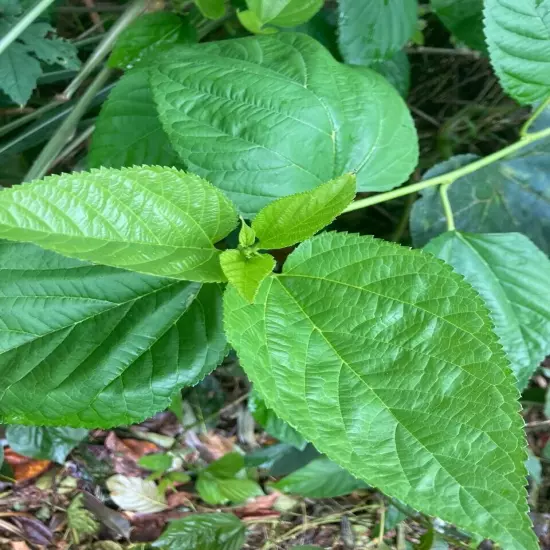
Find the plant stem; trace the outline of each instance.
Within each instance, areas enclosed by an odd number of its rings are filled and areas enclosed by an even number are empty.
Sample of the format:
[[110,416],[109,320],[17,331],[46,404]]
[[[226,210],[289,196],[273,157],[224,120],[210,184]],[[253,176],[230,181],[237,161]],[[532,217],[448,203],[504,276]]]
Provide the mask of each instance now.
[[448,189],[451,183],[447,183],[440,186],[440,195],[443,208],[447,223],[447,230],[450,231],[456,230],[455,229],[454,217],[448,195]]
[[62,93],[59,98],[65,100],[69,100],[83,82],[95,69],[104,59],[109,53],[120,34],[144,11],[146,4],[146,0],[134,0],[127,9],[105,35],[97,47],[89,57],[86,62],[77,75]]
[[55,0],[40,0],[14,25],[0,41],[0,55],[32,24],[34,20],[38,18]]
[[45,175],[66,144],[71,138],[79,121],[86,111],[89,105],[105,83],[111,74],[111,70],[105,67],[96,77],[86,91],[78,101],[70,114],[59,127],[36,159],[26,176],[24,181],[29,181],[41,178]]
[[520,131],[520,137],[527,137],[529,129],[535,121],[550,104],[550,96],[540,104],[533,112],[527,121],[525,122]]
[[534,142],[550,136],[550,127],[546,129],[526,135],[516,142],[486,157],[480,159],[453,171],[413,184],[390,191],[358,200],[350,204],[343,212],[349,212],[363,208],[399,197],[411,194],[436,185],[452,183],[462,177],[474,172],[499,160],[521,149]]

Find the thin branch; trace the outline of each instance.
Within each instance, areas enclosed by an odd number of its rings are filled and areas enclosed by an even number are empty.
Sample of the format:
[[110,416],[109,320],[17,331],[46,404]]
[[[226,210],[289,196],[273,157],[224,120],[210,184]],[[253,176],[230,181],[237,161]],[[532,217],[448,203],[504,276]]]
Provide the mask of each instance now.
[[525,122],[520,131],[520,136],[525,137],[528,135],[528,130],[543,112],[550,104],[550,96],[540,104],[533,112],[527,121]]
[[448,189],[451,183],[447,183],[440,186],[440,195],[443,208],[446,219],[448,231],[454,231],[455,229],[454,217],[448,195]]

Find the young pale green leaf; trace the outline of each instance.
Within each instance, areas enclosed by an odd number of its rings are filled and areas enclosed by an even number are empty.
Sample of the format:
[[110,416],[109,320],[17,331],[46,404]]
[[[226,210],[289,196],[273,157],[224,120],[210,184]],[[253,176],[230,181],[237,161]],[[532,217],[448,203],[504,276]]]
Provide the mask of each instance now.
[[173,393],[182,387],[195,384],[220,363],[226,353],[226,342],[221,323],[221,291],[219,285],[205,285],[155,277],[79,262],[27,244],[2,242],[0,246],[0,264],[3,268],[0,283],[0,300],[3,313],[0,325],[0,377],[3,381],[0,396],[0,422],[7,423],[99,427],[108,427],[138,422],[169,406]]
[[[515,231],[525,234],[543,251],[550,254],[550,201],[548,193],[550,186],[550,154],[545,143],[541,141],[541,146],[527,151],[523,156],[496,162],[473,173],[458,179],[447,191],[453,209],[456,228],[461,231],[476,233],[503,233]],[[416,201],[411,212],[410,225],[413,242],[416,247],[422,247],[433,238],[446,231],[446,220],[441,203],[440,195],[435,186],[422,191],[420,199]],[[472,162],[480,158],[473,155],[459,155],[437,165],[425,174],[424,179],[438,176]]]
[[241,550],[245,540],[245,526],[235,515],[224,513],[209,513],[207,514],[192,514],[187,517],[169,522],[168,526],[159,539],[152,544],[153,547],[160,548],[164,550]]
[[232,288],[224,294],[225,330],[255,388],[277,415],[297,429],[323,453],[357,477],[425,513],[438,516],[465,529],[496,540],[504,548],[535,550],[538,546],[528,518],[525,488],[525,444],[515,379],[495,333],[487,309],[476,291],[448,265],[431,255],[372,238],[338,233],[325,233],[301,244],[288,258],[281,275],[268,278],[263,283],[253,304],[247,304]]
[[51,460],[63,465],[68,454],[87,436],[89,430],[81,428],[57,427],[9,425],[6,431],[6,438],[11,449],[21,455],[37,459]]
[[263,24],[268,23],[272,25],[283,27],[292,27],[303,24],[312,18],[323,6],[325,0],[247,0],[247,4],[249,8]]
[[298,449],[303,450],[307,446],[308,442],[293,428],[289,424],[282,420],[270,409],[266,405],[263,399],[259,396],[257,392],[253,391],[248,400],[248,407],[255,421],[270,435],[282,442],[293,446]]
[[523,0],[516,2],[509,0],[485,0],[484,16],[486,37],[491,61],[503,87],[512,97],[522,104],[531,104],[550,96],[550,0]]
[[431,5],[434,11],[443,23],[449,30],[457,38],[473,49],[486,52],[487,48],[485,41],[483,22],[483,0],[431,0]]
[[408,94],[410,86],[410,74],[411,70],[409,60],[407,54],[403,51],[399,51],[391,57],[387,59],[376,61],[369,65],[369,68],[377,72],[383,76],[392,84],[402,97],[406,97]]
[[146,480],[136,477],[129,477],[122,475],[115,475],[106,480],[106,485],[112,499],[122,510],[143,513],[153,513],[165,510],[168,506],[166,502],[165,497],[154,482],[150,480]]
[[173,459],[171,455],[163,453],[157,454],[151,454],[142,456],[138,461],[139,466],[148,469],[152,471],[165,472],[172,467]]
[[278,249],[287,247],[307,239],[328,225],[353,201],[356,191],[356,177],[352,174],[347,174],[323,184],[311,190],[281,198],[269,204],[260,211],[252,223],[252,227],[259,241],[259,246],[264,249]]
[[331,460],[325,457],[321,457],[311,462],[302,468],[294,472],[288,476],[270,485],[272,487],[284,493],[296,494],[310,498],[331,498],[349,494],[358,489],[366,488],[367,484],[353,476],[346,470]]
[[262,281],[272,272],[276,264],[275,258],[267,254],[258,254],[247,257],[243,251],[239,250],[226,250],[221,253],[220,260],[222,269],[230,284],[232,284],[245,299],[252,302]]
[[417,20],[417,0],[339,0],[339,42],[340,50],[345,61],[351,64],[368,65],[373,61],[389,58],[401,49],[412,36],[416,28]]
[[237,16],[242,26],[252,34],[273,34],[278,32],[278,29],[276,27],[264,24],[252,10],[240,10],[237,12]]
[[241,217],[241,228],[239,232],[239,246],[245,248],[251,247],[255,244],[256,240],[256,236],[254,230],[247,224],[245,220]]
[[75,544],[79,545],[82,539],[90,536],[95,535],[99,532],[100,526],[92,513],[84,507],[83,501],[84,495],[80,492],[72,501],[67,510],[67,523]]
[[541,362],[550,352],[550,312],[548,306],[550,294],[550,260],[526,237],[518,233],[490,234],[468,234],[454,231],[446,233],[431,241],[425,249],[454,267],[480,294],[488,307],[495,325],[495,330],[511,362],[512,368],[518,380],[518,388],[523,391],[531,376]]
[[216,188],[196,175],[169,168],[143,166],[123,169],[104,169],[50,177],[2,191],[0,206],[0,237],[11,240],[33,242],[47,249],[72,257],[139,272],[185,280],[212,282],[225,280],[219,261],[219,252],[213,245],[229,234],[236,224],[237,216],[232,203]]
[[264,206],[276,198],[312,189],[332,178],[351,172],[356,172],[358,191],[379,191],[394,187],[405,181],[417,162],[417,138],[409,112],[401,97],[384,78],[374,72],[366,73],[339,63],[316,41],[304,34],[286,33],[207,43],[194,46],[176,46],[159,56],[151,70],[151,81],[161,120],[175,148],[191,171],[209,179],[235,201],[245,217],[252,217]]
[[218,19],[224,16],[225,12],[225,0],[194,0],[197,7],[204,16],[209,19]]
[[161,11],[144,14],[133,22],[120,36],[108,61],[109,67],[125,69],[129,68],[142,60],[144,56],[148,55],[162,46],[175,43],[192,43],[197,41],[196,31],[187,18],[180,17],[174,13]]
[[183,165],[180,161],[159,121],[146,70],[134,69],[123,76],[110,94],[102,108],[97,120],[88,157],[88,164],[90,168],[110,167],[115,168],[145,165],[172,166],[183,169]]

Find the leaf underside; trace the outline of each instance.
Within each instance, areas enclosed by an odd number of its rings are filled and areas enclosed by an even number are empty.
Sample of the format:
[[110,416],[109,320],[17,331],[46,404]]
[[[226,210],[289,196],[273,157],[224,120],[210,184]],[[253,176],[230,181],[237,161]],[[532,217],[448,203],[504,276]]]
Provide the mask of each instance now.
[[528,104],[544,99],[550,95],[550,0],[485,0],[484,16],[486,37],[491,61],[505,91],[521,103]]
[[550,353],[550,312],[548,306],[550,294],[550,260],[526,237],[518,233],[490,234],[476,234],[448,232],[431,241],[425,249],[454,267],[480,294],[488,307],[495,325],[495,330],[511,362],[512,369],[517,376],[519,390],[525,389],[531,376],[545,357]]
[[218,285],[204,285],[138,274],[108,267],[98,266],[63,257],[29,244],[0,242],[0,263],[3,273],[0,282],[0,301],[4,312],[0,324],[0,377],[3,382],[0,394],[0,420],[5,423],[98,427],[108,427],[138,422],[167,407],[174,392],[183,386],[195,384],[218,365],[225,353],[226,343],[221,323],[221,290]]
[[525,445],[514,377],[495,334],[486,307],[475,291],[451,268],[430,255],[371,238],[327,232],[302,244],[287,260],[282,274],[265,279],[253,304],[248,306],[234,291],[225,292],[225,329],[256,389],[276,414],[293,426],[326,455],[358,477],[423,512],[440,517],[470,531],[498,541],[505,548],[534,550],[538,546],[528,518],[525,488]]
[[2,191],[0,206],[0,236],[10,240],[31,242],[67,256],[143,273],[201,282],[225,281],[219,262],[219,252],[213,245],[229,234],[238,221],[233,205],[215,187],[197,176],[171,168],[144,166],[120,169],[103,169],[50,177]]
[[339,63],[316,41],[306,35],[290,33],[279,33],[271,36],[252,37],[190,46],[176,46],[157,58],[151,70],[151,82],[161,121],[176,150],[191,171],[205,177],[223,190],[238,206],[245,217],[251,217],[275,198],[309,190],[333,178],[356,171],[358,190],[379,191],[397,186],[406,179],[416,164],[418,153],[416,133],[408,110],[396,91],[375,72],[365,73]]

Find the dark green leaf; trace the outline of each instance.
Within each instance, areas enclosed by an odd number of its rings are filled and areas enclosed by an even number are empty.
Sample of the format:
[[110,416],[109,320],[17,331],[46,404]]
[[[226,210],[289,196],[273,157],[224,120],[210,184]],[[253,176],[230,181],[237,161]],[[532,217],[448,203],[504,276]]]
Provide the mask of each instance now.
[[3,315],[0,324],[0,376],[4,384],[0,397],[0,418],[2,422],[99,427],[128,424],[142,420],[167,407],[174,392],[186,385],[193,385],[219,364],[225,354],[226,344],[221,324],[221,292],[218,285],[205,285],[149,276],[81,262],[63,257],[31,245],[0,242],[0,264],[3,270],[0,287]]
[[200,11],[206,18],[213,19],[218,19],[224,16],[225,12],[225,0],[195,0],[195,3]]
[[253,216],[264,206],[276,198],[312,189],[332,178],[356,171],[358,191],[378,191],[395,187],[406,179],[417,161],[417,139],[410,115],[403,101],[387,81],[374,72],[365,73],[339,63],[316,41],[303,34],[279,33],[273,35],[173,48],[158,58],[152,70],[151,81],[161,120],[174,146],[190,170],[206,177],[233,199],[245,217]]
[[390,58],[403,47],[413,34],[416,28],[417,20],[417,0],[339,0],[339,42],[340,50],[344,59],[348,63],[362,65],[368,65],[373,61]]
[[550,53],[550,0],[523,0],[516,2],[509,0],[484,0],[485,32],[491,61],[505,91],[522,104],[531,104],[547,98],[550,94],[550,71],[548,66]]
[[237,219],[233,204],[215,187],[197,176],[174,169],[150,166],[95,170],[49,177],[2,191],[0,206],[0,236],[10,240],[35,242],[43,247],[68,256],[134,271],[186,280],[214,282],[225,280],[219,261],[219,251],[213,245],[229,234],[236,225]]
[[[544,151],[545,144],[541,144],[540,148],[526,152],[524,156],[497,162],[459,179],[448,188],[448,194],[454,214],[456,228],[461,231],[476,233],[498,233],[514,231],[524,233],[543,251],[550,254],[550,154]],[[421,199],[414,204],[411,215],[410,224],[414,245],[419,248],[436,236],[446,231],[446,221],[437,187],[431,187],[421,192]],[[459,155],[434,167],[425,174],[425,179],[438,176],[475,161],[478,157],[471,155]]]
[[495,325],[495,330],[510,360],[521,391],[526,387],[531,376],[541,362],[550,352],[550,311],[544,306],[550,295],[550,260],[526,237],[518,233],[494,234],[475,234],[456,232],[446,233],[431,241],[425,249],[454,267],[480,294],[488,307]]
[[358,489],[366,488],[367,484],[353,476],[346,470],[326,457],[322,457],[314,460],[304,467],[275,483],[271,484],[274,488],[284,493],[297,494],[310,498],[325,498],[336,497],[348,494]]
[[245,539],[245,526],[238,518],[231,514],[219,513],[211,513],[209,514],[193,514],[185,518],[171,521],[159,539],[152,544],[153,547],[160,548],[164,550],[241,550]]
[[245,370],[269,408],[295,428],[327,456],[369,484],[419,510],[495,540],[505,548],[533,550],[538,546],[528,518],[525,489],[525,444],[515,382],[506,357],[493,330],[489,313],[476,291],[446,264],[429,254],[368,237],[336,233],[324,233],[303,243],[287,259],[282,274],[265,279],[253,305],[248,305],[231,288],[224,294],[225,328]]
[[459,40],[475,50],[486,52],[487,48],[485,41],[483,22],[483,0],[431,0],[431,4],[434,11],[451,33],[455,35]]
[[147,71],[139,68],[124,75],[110,94],[99,115],[93,136],[87,163],[91,168],[108,167],[118,168],[120,167],[147,164],[151,165],[183,167],[159,121],[148,79]]
[[12,425],[6,429],[6,438],[11,449],[20,454],[31,458],[51,460],[60,464],[64,463],[67,456],[88,434],[88,430],[80,428],[30,426]]
[[189,43],[196,42],[196,32],[188,19],[169,12],[153,12],[141,16],[125,29],[116,42],[115,47],[108,61],[109,67],[126,69],[138,63],[146,56],[162,46],[175,43]]
[[290,444],[298,449],[302,450],[307,446],[308,442],[286,422],[282,420],[271,410],[267,408],[264,402],[254,390],[249,397],[248,404],[250,410],[255,420],[267,433],[276,438],[281,442]]
[[408,95],[410,84],[410,64],[407,54],[403,51],[398,51],[392,57],[380,61],[376,61],[369,66],[370,69],[374,70],[386,78],[396,89],[402,97],[406,97]]

